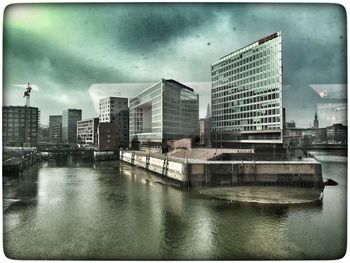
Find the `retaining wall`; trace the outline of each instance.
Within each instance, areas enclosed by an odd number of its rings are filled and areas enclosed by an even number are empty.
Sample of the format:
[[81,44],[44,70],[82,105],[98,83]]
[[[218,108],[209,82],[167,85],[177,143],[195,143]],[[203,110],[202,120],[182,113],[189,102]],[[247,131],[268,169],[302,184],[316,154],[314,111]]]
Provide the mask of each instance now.
[[120,152],[120,159],[128,163],[141,167],[165,177],[171,178],[184,183],[188,183],[192,186],[203,186],[208,187],[212,186],[249,185],[279,185],[309,187],[323,187],[323,183],[321,167],[321,163],[315,160],[301,161],[207,161],[177,158],[172,158],[161,155],[152,155],[139,152]]

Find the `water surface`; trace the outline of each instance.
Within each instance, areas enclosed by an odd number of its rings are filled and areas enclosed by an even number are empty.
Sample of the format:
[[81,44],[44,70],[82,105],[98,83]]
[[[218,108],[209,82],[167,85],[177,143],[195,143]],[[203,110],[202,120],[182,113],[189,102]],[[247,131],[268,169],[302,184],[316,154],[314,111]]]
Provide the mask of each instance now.
[[293,205],[247,204],[213,199],[199,194],[198,189],[180,190],[160,184],[160,178],[141,169],[120,163],[100,163],[94,166],[75,161],[64,163],[47,163],[42,166],[34,167],[19,178],[3,178],[4,228],[4,251],[8,257],[18,259],[332,259],[341,257],[345,253],[346,243],[346,195],[347,171],[346,162],[341,157],[331,156],[330,162],[324,161],[322,165],[324,178],[333,178],[339,185],[325,187],[323,204]]

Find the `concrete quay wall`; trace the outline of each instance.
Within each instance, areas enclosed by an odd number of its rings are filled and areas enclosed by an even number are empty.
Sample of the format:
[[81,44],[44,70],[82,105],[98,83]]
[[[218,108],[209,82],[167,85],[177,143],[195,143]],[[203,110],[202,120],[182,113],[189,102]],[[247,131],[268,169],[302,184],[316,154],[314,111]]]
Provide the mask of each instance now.
[[309,187],[323,187],[323,183],[321,167],[321,163],[315,160],[301,161],[208,161],[168,157],[161,155],[152,155],[140,152],[135,152],[130,151],[126,152],[120,152],[120,158],[121,160],[156,173],[162,176],[176,180],[182,183],[186,183],[192,186],[205,186],[203,187],[218,186],[249,185],[279,185]]
[[323,187],[323,183],[321,165],[319,162],[289,162],[285,161],[263,162],[241,162],[241,163],[226,161],[221,162],[209,162],[201,164],[198,163],[189,165],[190,181],[192,186],[207,186],[240,185],[279,185],[294,186],[317,187]]
[[174,158],[168,158],[164,156],[159,155],[153,155],[147,154],[140,152],[128,152],[120,151],[120,160],[121,160],[139,167],[141,167],[158,174],[184,183],[189,182],[189,180],[187,172],[187,168],[186,164]]

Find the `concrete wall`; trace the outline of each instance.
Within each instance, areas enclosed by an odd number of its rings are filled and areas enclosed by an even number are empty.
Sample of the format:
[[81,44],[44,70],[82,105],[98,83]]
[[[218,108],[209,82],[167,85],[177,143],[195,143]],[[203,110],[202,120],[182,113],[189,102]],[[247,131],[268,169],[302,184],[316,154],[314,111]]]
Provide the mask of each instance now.
[[321,167],[321,163],[316,161],[300,161],[296,162],[288,161],[275,161],[271,162],[265,161],[258,161],[254,162],[248,161],[213,161],[189,160],[185,162],[172,158],[161,155],[151,155],[139,152],[120,152],[120,159],[124,161],[146,169],[178,181],[189,183],[193,186],[203,186],[208,187],[212,186],[255,185],[279,185],[294,186],[317,187],[323,187],[323,183]]
[[321,187],[323,186],[323,182],[321,168],[321,164],[318,162],[267,162],[240,162],[242,163],[228,161],[218,162],[211,162],[209,161],[201,164],[197,163],[195,164],[189,163],[190,175],[190,182],[192,186],[212,186],[235,185],[283,185],[298,186]]
[[165,156],[157,155],[153,155],[137,152],[126,152],[120,151],[120,160],[121,160],[139,167],[141,167],[158,174],[181,182],[187,182],[189,181],[187,173],[187,167],[185,163],[172,160]]

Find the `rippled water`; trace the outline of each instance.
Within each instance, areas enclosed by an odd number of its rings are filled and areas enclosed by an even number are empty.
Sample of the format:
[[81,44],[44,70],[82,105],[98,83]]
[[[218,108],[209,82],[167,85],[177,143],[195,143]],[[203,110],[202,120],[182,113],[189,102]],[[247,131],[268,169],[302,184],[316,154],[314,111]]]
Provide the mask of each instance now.
[[48,163],[41,167],[33,168],[20,178],[3,178],[4,206],[4,251],[8,257],[19,259],[311,259],[322,259],[339,258],[345,253],[346,243],[346,195],[347,171],[346,162],[323,162],[324,178],[331,178],[337,181],[339,185],[325,187],[323,205],[279,205],[232,203],[221,200],[214,200],[199,194],[197,189],[187,190],[180,190],[162,185],[159,178],[141,169],[118,163],[113,165],[99,162],[98,166],[90,166],[74,161],[67,164]]

